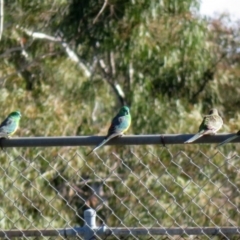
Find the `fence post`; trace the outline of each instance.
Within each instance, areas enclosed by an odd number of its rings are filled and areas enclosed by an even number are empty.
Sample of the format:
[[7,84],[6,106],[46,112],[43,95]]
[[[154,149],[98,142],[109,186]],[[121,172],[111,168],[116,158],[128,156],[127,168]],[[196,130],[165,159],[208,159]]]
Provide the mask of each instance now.
[[88,209],[84,211],[84,218],[85,222],[84,227],[84,240],[93,240],[94,234],[95,232],[93,231],[97,228],[96,223],[96,211],[92,209]]

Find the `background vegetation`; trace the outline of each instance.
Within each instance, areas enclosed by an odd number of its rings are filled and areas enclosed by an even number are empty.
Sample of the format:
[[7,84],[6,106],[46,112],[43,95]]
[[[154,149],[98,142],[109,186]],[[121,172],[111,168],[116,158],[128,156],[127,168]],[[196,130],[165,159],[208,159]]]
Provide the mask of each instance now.
[[[104,135],[113,116],[124,103],[130,106],[133,122],[129,134],[195,133],[204,114],[213,106],[218,108],[224,120],[223,132],[234,132],[240,129],[239,101],[240,84],[239,45],[239,23],[230,24],[226,15],[215,19],[203,19],[199,14],[199,1],[195,0],[135,0],[114,0],[98,1],[94,0],[46,1],[5,0],[4,15],[4,30],[0,45],[0,91],[1,119],[14,110],[20,110],[23,116],[17,136],[49,136]],[[236,194],[240,189],[239,174],[240,163],[237,157],[226,162],[226,156],[233,156],[239,148],[239,144],[230,144],[220,149],[222,153],[217,153],[213,145],[171,146],[167,149],[160,147],[113,147],[106,147],[99,151],[99,158],[93,155],[85,160],[84,154],[91,149],[86,147],[72,148],[63,148],[9,149],[1,153],[1,169],[0,194],[3,200],[0,205],[1,229],[20,228],[43,228],[82,225],[83,211],[90,206],[97,210],[99,218],[109,226],[235,226],[240,224],[237,209],[240,203],[240,198]]]

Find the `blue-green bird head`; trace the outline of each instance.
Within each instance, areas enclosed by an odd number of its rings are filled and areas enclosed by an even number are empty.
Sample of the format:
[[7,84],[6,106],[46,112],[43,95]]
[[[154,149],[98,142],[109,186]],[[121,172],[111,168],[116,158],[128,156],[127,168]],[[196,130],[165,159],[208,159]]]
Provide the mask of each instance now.
[[129,115],[130,115],[130,111],[128,107],[126,106],[122,106],[124,107],[120,107],[122,108],[120,109],[118,114],[122,116]]
[[22,115],[21,115],[20,111],[13,111],[15,112],[11,112],[8,116],[8,117],[18,119],[20,119]]

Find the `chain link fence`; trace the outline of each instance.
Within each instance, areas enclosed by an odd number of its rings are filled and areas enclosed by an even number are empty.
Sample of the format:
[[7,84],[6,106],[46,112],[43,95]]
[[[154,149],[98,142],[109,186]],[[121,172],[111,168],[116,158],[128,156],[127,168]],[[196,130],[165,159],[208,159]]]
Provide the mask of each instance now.
[[[0,154],[1,163],[0,170],[0,194],[1,198],[0,209],[0,237],[8,239],[15,237],[29,238],[34,237],[61,239],[72,237],[84,239],[239,239],[240,230],[239,226],[240,222],[239,213],[240,198],[239,194],[240,186],[240,156],[231,152],[231,156],[226,156],[218,150],[208,145],[173,145],[165,146],[161,144],[154,146],[150,145],[130,146],[105,146],[96,153],[86,157],[84,153],[89,147],[78,146],[74,147],[77,141],[85,141],[85,144],[89,143],[86,137],[77,137],[67,143],[66,138],[62,138],[66,146],[57,147],[29,147],[20,148],[4,147]],[[1,140],[2,146],[15,145],[19,142],[24,143],[26,139]],[[32,145],[40,145],[40,139],[43,146],[52,138],[31,138]],[[128,140],[128,136],[112,141],[118,144]],[[101,137],[89,137],[94,145]],[[216,138],[220,136],[213,136],[202,139]],[[171,138],[165,137],[166,143]],[[150,137],[144,141],[152,141]]]

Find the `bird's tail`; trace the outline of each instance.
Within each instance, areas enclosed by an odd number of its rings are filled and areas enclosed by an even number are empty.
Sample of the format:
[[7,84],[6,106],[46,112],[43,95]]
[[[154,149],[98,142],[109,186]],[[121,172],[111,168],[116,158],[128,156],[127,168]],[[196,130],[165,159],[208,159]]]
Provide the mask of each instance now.
[[86,156],[90,155],[93,151],[95,151],[101,147],[105,144],[110,140],[113,138],[120,136],[122,136],[122,134],[120,133],[113,133],[115,134],[110,134],[112,135],[108,136],[98,145],[88,153],[87,152]]
[[185,143],[190,143],[194,141],[203,136],[203,134],[204,133],[200,132],[196,134],[191,138],[184,142]]
[[216,148],[224,145],[227,143],[228,143],[235,139],[239,137],[238,135],[235,135],[231,137],[222,142],[216,146]]
[[101,143],[94,148],[89,152],[85,155],[87,156],[90,155],[90,154],[98,149],[102,146],[111,139],[104,139]]

